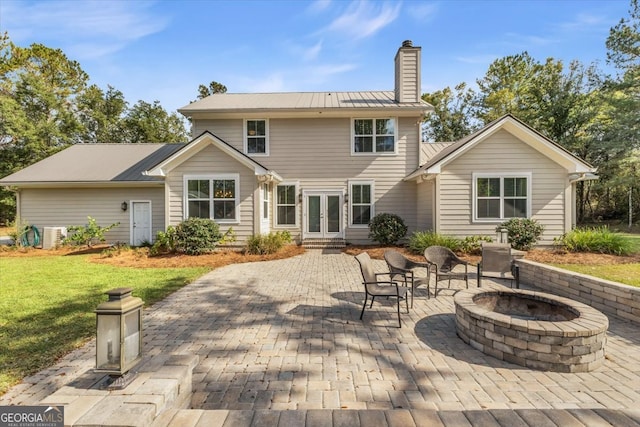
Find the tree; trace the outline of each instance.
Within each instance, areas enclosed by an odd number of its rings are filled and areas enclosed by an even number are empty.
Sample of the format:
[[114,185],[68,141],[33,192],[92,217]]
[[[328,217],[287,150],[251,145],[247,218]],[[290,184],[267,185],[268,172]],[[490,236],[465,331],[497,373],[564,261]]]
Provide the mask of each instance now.
[[476,114],[479,120],[486,124],[506,114],[511,114],[526,121],[530,95],[533,85],[534,76],[539,72],[540,66],[527,52],[509,56],[496,60],[491,64],[485,76],[481,79],[476,80],[479,90],[479,95],[476,101]]
[[124,130],[126,134],[126,142],[133,143],[160,143],[183,142],[187,139],[187,135],[184,124],[181,118],[175,113],[168,114],[156,99],[152,104],[139,100],[128,112],[124,120]]
[[[574,154],[597,166],[598,154],[603,150],[607,150],[597,132],[598,123],[596,119],[600,113],[602,101],[599,92],[601,81],[598,71],[594,65],[586,67],[577,61],[572,61],[566,69],[562,61],[548,58],[545,63],[539,63],[525,52],[518,55],[510,56],[495,61],[491,64],[485,77],[477,81],[481,92],[476,102],[478,118],[484,121],[493,120],[507,113],[513,114],[553,141],[561,145]],[[588,189],[583,181],[578,186],[578,221],[584,220],[586,208],[589,204]]]
[[434,111],[424,119],[424,136],[427,141],[436,142],[442,142],[455,141],[464,137],[476,130],[478,126],[477,121],[474,121],[473,116],[474,99],[476,95],[472,89],[468,88],[464,82],[456,85],[453,92],[448,86],[444,89],[430,93],[423,94],[422,99],[434,106]]
[[227,87],[220,83],[215,81],[211,81],[208,87],[204,85],[199,85],[198,92],[199,92],[198,99],[202,99],[208,96],[213,95],[219,93],[227,93]]
[[[0,36],[0,176],[5,176],[53,154],[71,144],[81,141],[83,127],[78,115],[77,104],[74,99],[86,89],[88,76],[76,61],[69,60],[60,49],[52,49],[40,44],[33,44],[27,48],[19,47],[12,43],[6,33]],[[5,222],[15,217],[15,197],[8,189],[0,188],[0,222]]]
[[612,169],[616,167],[615,194],[610,194],[610,190],[606,188],[606,193],[609,197],[607,208],[615,207],[619,211],[628,211],[628,216],[631,220],[633,211],[640,211],[640,196],[637,190],[640,171],[640,29],[640,3],[636,0],[631,0],[630,4],[629,17],[621,19],[619,23],[611,29],[606,42],[607,50],[607,61],[612,64],[621,72],[617,79],[612,79],[608,82],[606,95],[610,111],[610,125],[606,130],[604,138],[609,144],[619,147],[617,154],[612,161]]
[[123,117],[127,109],[128,104],[125,100],[123,93],[109,85],[105,94],[99,87],[92,85],[84,93],[79,96],[77,101],[79,105],[80,119],[84,126],[84,135],[82,141],[85,143],[117,143],[126,142],[126,135],[124,127]]

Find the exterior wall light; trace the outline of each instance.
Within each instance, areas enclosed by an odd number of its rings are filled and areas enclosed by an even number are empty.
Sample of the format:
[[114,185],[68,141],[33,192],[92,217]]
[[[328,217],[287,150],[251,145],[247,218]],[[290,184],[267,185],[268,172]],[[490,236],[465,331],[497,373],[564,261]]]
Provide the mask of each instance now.
[[121,207],[122,211],[127,211],[128,207],[128,205],[126,201],[124,201],[121,203]]
[[501,228],[496,230],[496,241],[499,243],[509,243],[508,240],[508,230],[505,228]]
[[108,301],[101,303],[96,309],[96,372],[109,374],[110,378],[106,384],[106,389],[123,389],[135,378],[136,374],[129,371],[142,360],[142,311],[143,301],[139,298],[132,296],[132,288],[118,288],[110,290],[106,293],[109,297]]

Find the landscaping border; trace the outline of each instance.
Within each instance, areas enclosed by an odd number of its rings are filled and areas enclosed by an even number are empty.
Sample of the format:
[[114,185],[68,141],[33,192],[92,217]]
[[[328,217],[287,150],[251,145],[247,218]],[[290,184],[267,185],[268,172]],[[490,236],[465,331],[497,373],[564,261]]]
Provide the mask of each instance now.
[[520,279],[521,283],[539,288],[545,291],[590,305],[608,315],[613,315],[640,324],[640,289],[632,286],[558,268],[524,259],[515,260],[520,269]]

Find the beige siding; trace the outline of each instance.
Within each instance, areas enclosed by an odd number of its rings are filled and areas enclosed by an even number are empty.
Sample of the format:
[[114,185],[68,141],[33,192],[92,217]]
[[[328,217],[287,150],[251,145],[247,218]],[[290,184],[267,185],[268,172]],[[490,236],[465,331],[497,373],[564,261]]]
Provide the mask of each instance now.
[[243,241],[249,236],[255,233],[254,222],[254,193],[257,188],[257,181],[253,170],[235,160],[211,144],[170,172],[166,178],[169,194],[169,203],[168,207],[169,225],[175,225],[184,220],[183,202],[184,192],[184,175],[193,175],[239,174],[240,187],[239,222],[230,224],[220,223],[221,232],[225,232],[232,227],[239,241]]
[[121,210],[121,204],[124,200],[128,202],[132,200],[145,201],[151,201],[152,215],[152,237],[165,228],[164,207],[164,189],[160,187],[147,188],[96,188],[52,189],[22,189],[19,196],[20,204],[18,215],[22,221],[35,226],[42,232],[43,227],[86,225],[88,215],[95,219],[100,226],[106,226],[119,222],[118,226],[107,232],[105,236],[108,243],[122,242],[130,244],[130,209],[125,212]]
[[433,230],[434,226],[433,221],[435,203],[434,196],[434,190],[435,180],[430,180],[417,184],[417,231]]
[[[301,119],[269,119],[270,156],[252,156],[254,160],[277,173],[287,181],[298,182],[298,190],[321,189],[341,189],[346,192],[349,179],[373,179],[375,188],[375,213],[390,212],[401,215],[412,232],[416,227],[415,183],[402,182],[402,179],[417,167],[419,148],[419,128],[416,118],[398,118],[397,155],[364,155],[356,156],[351,154],[351,118],[338,118],[316,119],[306,118]],[[197,120],[194,127],[194,136],[208,130],[237,149],[243,152],[243,120]],[[367,241],[368,229],[348,228],[348,209],[345,205],[344,220],[347,241],[362,242]],[[300,203],[297,210],[298,222],[302,226],[302,207]]]
[[531,210],[532,218],[537,220],[545,226],[545,231],[540,244],[547,245],[552,243],[553,238],[564,233],[565,217],[565,189],[568,184],[566,171],[557,164],[505,131],[500,131],[488,139],[481,142],[463,155],[444,167],[440,176],[440,187],[439,232],[456,236],[481,235],[495,236],[495,226],[500,223],[473,223],[472,202],[472,174],[486,172],[506,173],[532,173],[532,197]]

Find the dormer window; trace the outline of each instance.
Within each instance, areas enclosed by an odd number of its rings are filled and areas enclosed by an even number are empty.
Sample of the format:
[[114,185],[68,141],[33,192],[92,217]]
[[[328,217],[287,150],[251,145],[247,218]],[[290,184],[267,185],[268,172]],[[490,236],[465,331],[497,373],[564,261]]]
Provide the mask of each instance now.
[[353,119],[353,141],[352,152],[355,154],[394,154],[396,150],[395,118],[379,118],[377,119]]
[[244,145],[245,153],[251,155],[269,155],[268,136],[268,121],[263,119],[256,120],[252,119],[245,121],[245,132]]

